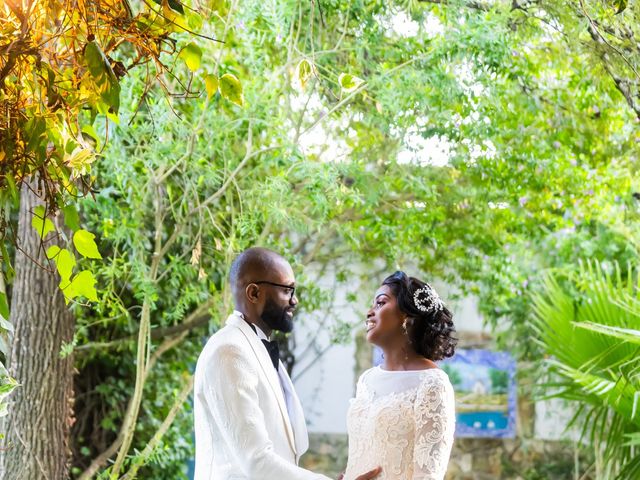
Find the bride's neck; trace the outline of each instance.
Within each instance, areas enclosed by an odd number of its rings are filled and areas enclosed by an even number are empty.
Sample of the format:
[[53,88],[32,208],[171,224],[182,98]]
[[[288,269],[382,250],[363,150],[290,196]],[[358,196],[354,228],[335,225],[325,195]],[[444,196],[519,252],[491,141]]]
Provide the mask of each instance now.
[[398,345],[382,347],[384,360],[382,366],[386,370],[394,371],[409,370],[414,368],[419,355],[407,344],[405,345]]

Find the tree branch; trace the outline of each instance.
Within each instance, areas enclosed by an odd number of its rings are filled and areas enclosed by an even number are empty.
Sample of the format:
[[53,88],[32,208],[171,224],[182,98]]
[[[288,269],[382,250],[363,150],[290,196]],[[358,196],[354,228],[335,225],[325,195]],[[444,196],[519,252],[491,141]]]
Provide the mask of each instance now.
[[[211,317],[208,311],[214,304],[214,299],[209,299],[199,306],[185,318],[183,322],[179,324],[167,327],[152,329],[150,333],[151,340],[155,340],[179,334],[183,332],[189,332],[194,329],[205,325]],[[107,349],[114,348],[129,342],[133,341],[137,338],[136,334],[108,342],[92,342],[76,347],[75,352],[79,352],[96,349]]]
[[120,480],[132,480],[136,478],[136,474],[138,470],[147,460],[171,425],[184,404],[188,396],[192,391],[194,383],[194,376],[192,374],[187,382],[178,395],[177,398],[167,416],[154,435],[141,453],[137,456],[130,469]]
[[[481,11],[488,11],[491,9],[491,5],[476,1],[470,1],[466,2],[461,6]],[[447,0],[418,0],[419,2],[424,3],[428,3],[444,5],[448,5],[451,3]]]
[[[112,456],[116,454],[123,443],[125,439],[125,425],[124,423],[113,443],[104,451],[94,458],[90,465],[78,478],[78,480],[89,480],[95,476],[99,469],[105,465]],[[142,383],[146,382],[150,371],[157,362],[161,355],[177,345],[187,336],[187,331],[176,336],[167,338],[158,348],[150,358],[144,373]],[[126,419],[131,415],[135,406],[133,395],[129,401],[125,416]]]

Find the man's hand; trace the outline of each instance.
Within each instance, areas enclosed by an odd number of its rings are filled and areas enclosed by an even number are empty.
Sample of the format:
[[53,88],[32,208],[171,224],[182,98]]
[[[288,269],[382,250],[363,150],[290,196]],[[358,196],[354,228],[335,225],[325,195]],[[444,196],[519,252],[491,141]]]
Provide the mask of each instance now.
[[368,472],[357,477],[356,480],[369,480],[374,479],[381,473],[382,469],[381,467],[376,467],[376,468]]

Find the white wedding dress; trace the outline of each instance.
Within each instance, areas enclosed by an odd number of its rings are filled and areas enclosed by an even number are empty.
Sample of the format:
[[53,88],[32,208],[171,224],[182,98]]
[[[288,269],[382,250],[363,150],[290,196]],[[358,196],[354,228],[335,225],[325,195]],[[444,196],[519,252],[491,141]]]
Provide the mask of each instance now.
[[446,372],[436,368],[416,371],[387,371],[375,366],[363,373],[358,382],[356,396],[351,402],[348,415],[349,457],[344,480],[354,480],[358,476],[378,466],[382,467],[382,474],[375,480],[442,480],[445,475],[453,441],[455,422],[454,392]]

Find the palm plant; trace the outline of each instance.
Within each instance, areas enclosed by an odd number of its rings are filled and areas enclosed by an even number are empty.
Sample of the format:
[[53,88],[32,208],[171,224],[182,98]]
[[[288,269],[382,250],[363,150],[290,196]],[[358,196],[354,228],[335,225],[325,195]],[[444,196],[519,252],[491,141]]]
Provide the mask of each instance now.
[[542,387],[548,397],[559,397],[570,401],[578,407],[570,425],[580,427],[581,438],[594,448],[597,478],[622,480],[640,479],[640,312],[640,281],[637,269],[629,267],[623,274],[618,264],[608,271],[598,262],[588,262],[580,265],[577,271],[568,275],[550,274],[545,276],[542,290],[534,298],[534,327],[537,333],[537,340],[545,354],[550,379]]

